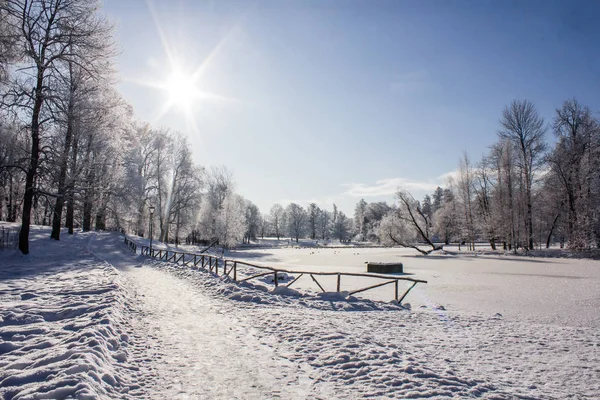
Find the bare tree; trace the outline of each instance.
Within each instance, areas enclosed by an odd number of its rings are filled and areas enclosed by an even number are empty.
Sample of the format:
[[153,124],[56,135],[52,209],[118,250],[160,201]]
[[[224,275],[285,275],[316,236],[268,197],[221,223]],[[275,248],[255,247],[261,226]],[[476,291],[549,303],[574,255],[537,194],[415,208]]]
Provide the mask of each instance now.
[[534,105],[530,102],[526,100],[521,101],[515,100],[503,110],[503,115],[500,121],[502,129],[498,134],[501,139],[508,140],[514,147],[519,155],[518,161],[518,166],[521,170],[522,178],[525,183],[525,191],[526,211],[525,226],[527,234],[527,243],[528,248],[532,249],[534,239],[533,234],[532,211],[532,188],[534,176],[537,169],[543,164],[546,147],[544,140],[544,136],[546,131],[543,118],[540,117]]
[[474,173],[473,168],[468,154],[464,152],[459,164],[459,175],[457,185],[457,189],[458,196],[463,207],[463,225],[463,238],[467,240],[469,244],[469,250],[474,250],[475,234],[475,227],[473,211],[473,203],[474,181],[473,183]]
[[261,215],[259,209],[255,204],[248,200],[246,200],[245,209],[245,220],[246,228],[245,239],[247,243],[250,243],[250,240],[256,240],[256,239],[260,232],[261,219]]
[[319,237],[323,240],[329,239],[330,227],[332,217],[331,213],[327,210],[321,209],[318,215],[317,220],[317,228]]
[[36,189],[35,184],[40,158],[40,135],[41,127],[52,118],[47,109],[53,96],[53,79],[64,70],[65,63],[75,64],[91,75],[97,74],[106,64],[111,35],[110,27],[105,20],[98,12],[98,2],[85,0],[7,0],[3,10],[9,30],[13,36],[18,52],[17,57],[22,66],[21,73],[10,81],[10,88],[2,103],[19,108],[29,116],[31,145],[29,164],[27,170],[23,203],[22,222],[19,240],[19,248],[24,255],[29,253],[29,231],[33,202]]
[[[429,230],[430,222],[427,216],[423,211],[421,206],[407,190],[399,189],[396,195],[399,201],[399,207],[395,210],[391,211],[392,215],[385,220],[382,220],[379,231],[381,241],[389,240],[398,245],[415,249],[423,254],[427,254],[434,250],[443,248],[435,245],[431,239],[431,234]],[[417,245],[417,241],[423,241],[432,248],[428,251],[420,249]]]
[[554,131],[559,140],[553,152],[549,157],[552,170],[562,184],[568,211],[568,226],[569,246],[575,248],[588,248],[596,231],[597,238],[598,233],[595,227],[598,219],[597,203],[599,190],[597,183],[600,162],[598,149],[600,138],[598,122],[593,118],[590,110],[574,99],[565,101],[560,109],[556,109],[556,116],[554,120]]
[[280,204],[276,204],[271,207],[269,215],[270,217],[270,222],[277,238],[279,241],[283,228],[283,219],[284,209]]
[[298,242],[300,237],[304,235],[307,219],[307,213],[302,207],[295,203],[291,203],[286,209],[286,213],[288,221],[288,229],[290,236]]
[[308,222],[310,234],[311,239],[315,239],[317,235],[317,220],[320,209],[315,203],[310,203],[308,207]]
[[339,211],[337,215],[336,221],[332,228],[332,234],[336,237],[342,242],[348,239],[348,237],[351,231],[351,221],[343,212]]
[[356,232],[359,236],[362,241],[366,240],[368,231],[367,220],[367,215],[366,217],[367,209],[367,204],[365,200],[361,199],[357,204],[355,208],[354,217],[354,223],[356,230]]

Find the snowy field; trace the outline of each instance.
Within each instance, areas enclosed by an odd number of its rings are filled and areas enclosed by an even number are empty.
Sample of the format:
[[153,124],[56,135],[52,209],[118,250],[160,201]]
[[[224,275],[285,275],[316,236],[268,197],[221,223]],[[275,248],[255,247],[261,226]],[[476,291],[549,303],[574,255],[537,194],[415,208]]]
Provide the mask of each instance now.
[[[459,398],[595,399],[600,397],[600,325],[597,311],[600,304],[600,264],[596,261],[561,259],[535,259],[507,256],[448,256],[420,257],[410,251],[395,249],[300,249],[286,248],[236,251],[229,256],[267,265],[314,270],[365,271],[364,261],[402,261],[411,277],[429,280],[429,285],[417,285],[402,307],[388,302],[393,296],[390,286],[363,294],[374,298],[342,300],[317,296],[309,280],[297,282],[304,295],[292,292],[274,293],[268,280],[239,285],[202,270],[194,270],[132,255],[117,234],[76,234],[59,242],[49,241],[47,229],[33,229],[32,255],[22,256],[16,251],[0,251],[0,393],[7,399],[57,398],[244,399]],[[350,280],[341,284],[351,286],[361,283]]]
[[[461,253],[455,248],[449,248],[453,254],[440,254],[423,256],[413,249],[389,248],[344,248],[328,249],[286,248],[233,251],[227,256],[258,264],[313,271],[366,272],[365,262],[402,262],[406,276],[426,280],[428,284],[418,284],[406,299],[414,308],[424,306],[429,308],[441,305],[449,311],[476,313],[489,316],[499,313],[505,318],[521,321],[563,324],[575,326],[600,326],[600,261],[563,258],[538,258],[509,255],[475,255],[467,252]],[[390,301],[393,297],[393,285],[361,293],[361,297],[382,301]],[[353,279],[346,283],[342,280],[342,291],[360,288],[362,280]],[[302,278],[297,284],[307,289],[317,291],[318,287],[309,279]],[[325,290],[335,290],[335,278],[331,278]],[[368,285],[376,282],[366,281]]]

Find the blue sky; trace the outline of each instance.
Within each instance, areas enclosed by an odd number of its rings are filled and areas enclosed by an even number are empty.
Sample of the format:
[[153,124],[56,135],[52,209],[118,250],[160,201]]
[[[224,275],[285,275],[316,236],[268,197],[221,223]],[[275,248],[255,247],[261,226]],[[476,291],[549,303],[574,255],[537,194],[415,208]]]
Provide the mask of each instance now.
[[[350,215],[361,196],[368,201],[393,200],[393,191],[401,184],[419,198],[444,182],[443,175],[455,170],[463,150],[477,161],[495,140],[502,108],[514,99],[530,99],[549,124],[563,100],[574,97],[597,112],[600,99],[599,2],[505,1],[237,1],[137,1],[105,0],[105,10],[117,25],[117,39],[121,52],[118,62],[123,97],[132,104],[138,118],[188,134],[196,161],[202,165],[224,164],[234,172],[238,192],[257,204],[265,213],[273,203],[295,201],[305,205],[312,200],[331,210],[332,201]],[[158,119],[169,93],[139,83],[165,81],[172,72],[165,47],[181,69],[192,71],[203,65],[198,89],[218,97],[196,101],[189,105],[195,126],[190,125],[182,108],[174,107]]]

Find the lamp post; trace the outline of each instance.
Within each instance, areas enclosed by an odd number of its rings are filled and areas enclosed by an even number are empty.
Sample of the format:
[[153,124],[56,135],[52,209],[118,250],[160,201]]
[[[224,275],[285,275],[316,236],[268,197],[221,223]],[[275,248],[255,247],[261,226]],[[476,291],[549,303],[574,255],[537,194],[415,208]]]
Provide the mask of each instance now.
[[149,209],[150,218],[149,225],[149,226],[150,246],[149,244],[150,252],[151,257],[152,255],[152,240],[153,234],[152,230],[153,226],[153,214],[155,210],[155,208],[154,206],[150,206]]

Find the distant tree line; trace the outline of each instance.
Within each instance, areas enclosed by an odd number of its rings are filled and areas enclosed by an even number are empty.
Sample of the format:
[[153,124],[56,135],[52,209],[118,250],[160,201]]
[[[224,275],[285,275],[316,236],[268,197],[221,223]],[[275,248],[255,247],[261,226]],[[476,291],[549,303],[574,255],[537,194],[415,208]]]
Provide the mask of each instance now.
[[[466,152],[461,158],[456,176],[449,179],[445,188],[438,187],[431,196],[427,195],[422,201],[417,201],[407,192],[401,189],[397,194],[398,206],[392,208],[379,224],[378,238],[384,243],[411,247],[424,243],[429,245],[431,250],[438,248],[434,243],[459,242],[473,248],[476,241],[487,241],[493,249],[515,250],[519,248],[530,250],[537,246],[549,247],[553,242],[577,250],[600,248],[600,122],[587,107],[573,99],[565,101],[556,111],[552,123],[546,124],[530,101],[514,101],[502,111],[497,139],[480,161],[474,164]],[[553,132],[555,143],[548,147],[547,131]]]

